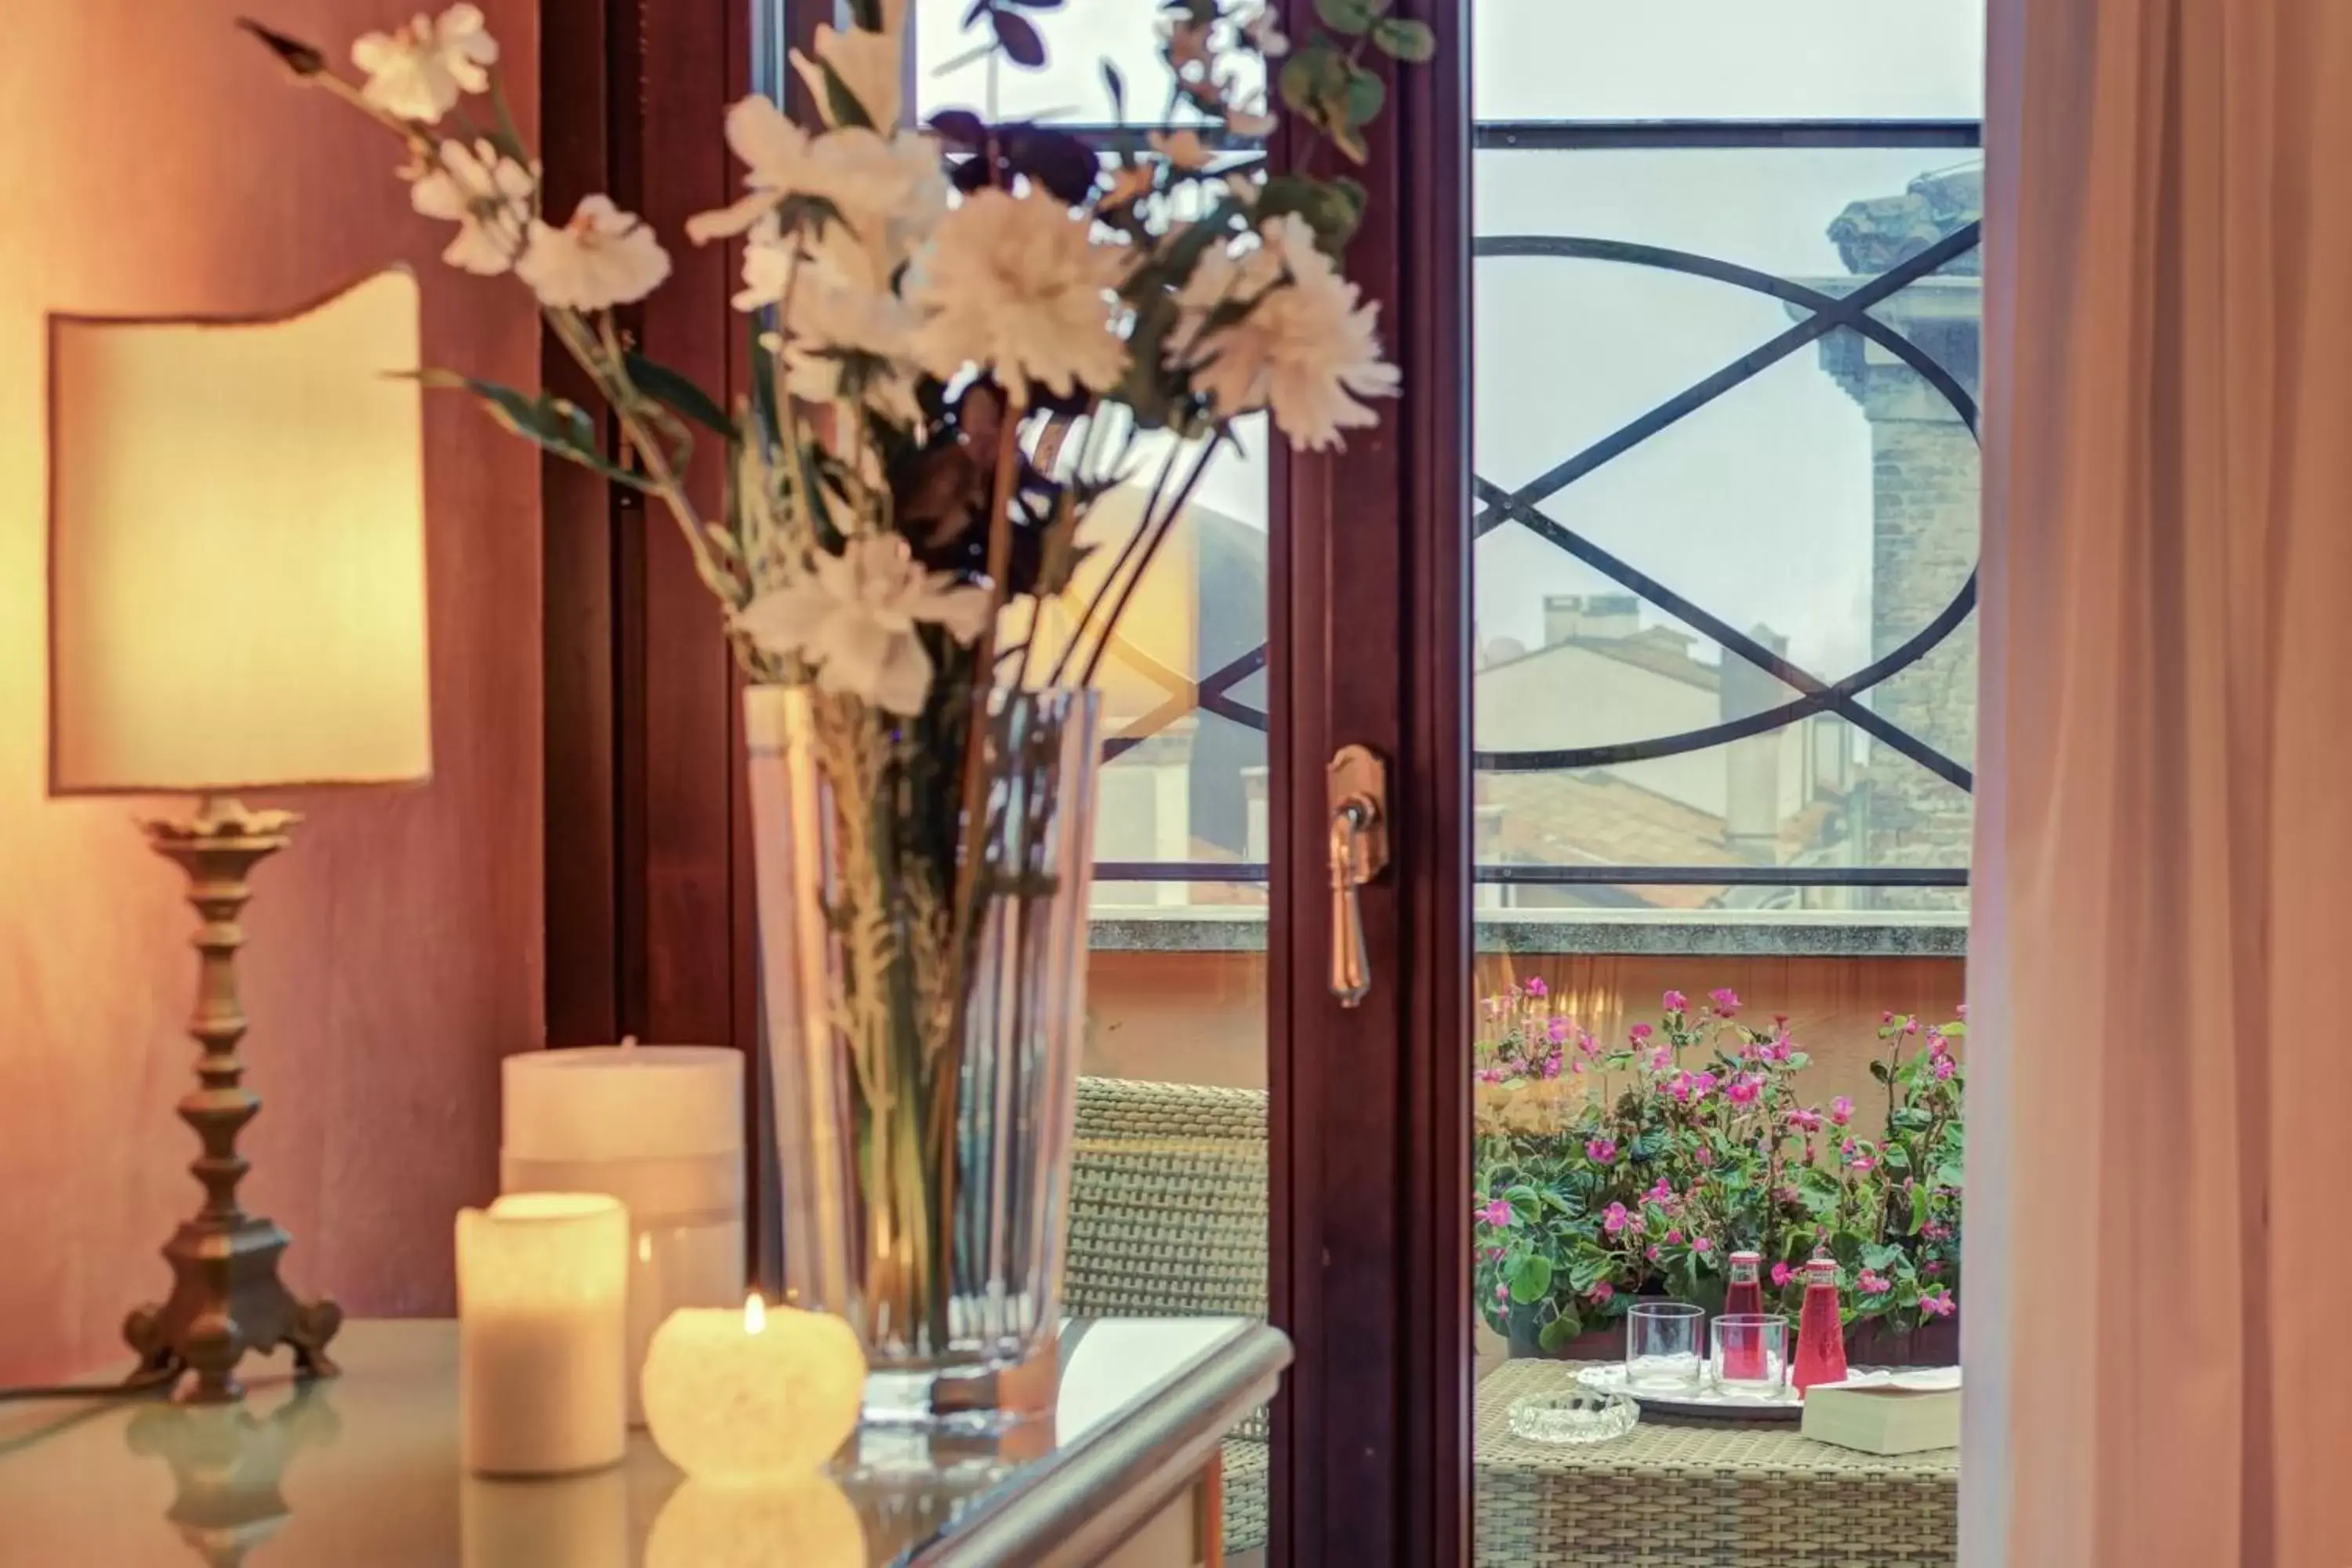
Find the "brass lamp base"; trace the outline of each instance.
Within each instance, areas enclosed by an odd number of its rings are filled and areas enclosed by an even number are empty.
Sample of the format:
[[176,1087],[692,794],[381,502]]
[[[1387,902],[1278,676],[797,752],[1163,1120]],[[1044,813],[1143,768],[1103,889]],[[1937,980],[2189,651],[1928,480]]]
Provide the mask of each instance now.
[[190,821],[150,820],[142,825],[152,848],[180,866],[190,879],[189,900],[203,920],[194,942],[200,954],[199,994],[190,1031],[203,1050],[195,1068],[200,1087],[181,1100],[177,1112],[200,1138],[204,1152],[189,1169],[206,1191],[206,1202],[163,1249],[175,1278],[169,1300],[133,1310],[125,1321],[125,1338],[142,1359],[131,1381],[172,1380],[192,1371],[195,1381],[179,1395],[187,1404],[225,1404],[241,1400],[246,1390],[234,1373],[244,1356],[290,1345],[300,1374],[333,1376],[337,1369],[324,1352],[343,1315],[332,1300],[301,1301],[278,1279],[278,1262],[289,1239],[273,1222],[242,1212],[235,1190],[249,1166],[235,1149],[238,1133],[260,1109],[260,1100],[241,1085],[244,1066],[236,1050],[247,1027],[236,991],[233,957],[245,940],[236,918],[252,894],[246,878],[255,864],[289,845],[295,815],[282,811],[250,812],[234,801],[206,798]]
[[267,1354],[281,1343],[292,1347],[301,1374],[332,1376],[338,1370],[324,1351],[341,1321],[342,1310],[331,1300],[301,1301],[279,1279],[277,1262],[290,1238],[270,1220],[249,1215],[228,1225],[202,1218],[184,1222],[163,1251],[174,1271],[174,1288],[169,1300],[135,1309],[124,1321],[124,1337],[142,1362],[131,1376],[140,1382],[192,1372],[196,1377],[183,1397],[187,1404],[229,1403],[243,1398],[244,1389],[234,1371],[246,1353]]

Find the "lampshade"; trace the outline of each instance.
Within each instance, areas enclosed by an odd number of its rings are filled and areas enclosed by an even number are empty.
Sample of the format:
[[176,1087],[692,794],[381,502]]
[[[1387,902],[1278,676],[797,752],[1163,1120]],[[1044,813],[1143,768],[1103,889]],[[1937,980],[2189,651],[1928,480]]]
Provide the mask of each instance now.
[[408,272],[385,271],[297,316],[263,321],[50,318],[50,776],[52,794],[127,791],[200,794],[237,788],[419,780],[430,773],[420,384],[396,376],[419,365],[418,288]]

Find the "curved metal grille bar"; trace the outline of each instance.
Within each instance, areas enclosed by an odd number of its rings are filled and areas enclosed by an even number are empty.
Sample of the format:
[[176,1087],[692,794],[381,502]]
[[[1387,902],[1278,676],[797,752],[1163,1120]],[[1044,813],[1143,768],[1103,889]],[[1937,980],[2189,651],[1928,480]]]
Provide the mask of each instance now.
[[[1477,477],[1481,510],[1471,520],[1474,540],[1513,520],[1804,694],[1787,704],[1721,724],[1632,742],[1539,752],[1475,753],[1475,766],[1492,773],[1569,771],[1673,755],[1769,731],[1822,711],[1832,711],[1962,790],[1973,790],[1971,771],[1855,700],[1920,658],[1949,636],[1975,607],[1975,573],[1928,626],[1872,664],[1833,683],[1822,680],[1536,509],[1538,503],[1840,326],[1849,327],[1894,353],[1944,396],[1973,436],[1979,428],[1978,405],[1948,371],[1902,334],[1870,314],[1871,308],[1979,245],[1981,224],[1971,222],[1842,298],[1720,258],[1625,241],[1545,236],[1491,237],[1473,242],[1475,258],[1541,257],[1613,261],[1703,277],[1770,296],[1811,311],[1805,320],[1512,492]],[[1965,886],[1966,868],[1495,867],[1475,868],[1479,882],[1657,885],[1685,884]],[[1266,714],[1226,694],[1267,665],[1264,643],[1194,683],[1118,639],[1113,652],[1171,695],[1105,743],[1106,761],[1113,761],[1196,709],[1264,732]],[[1254,863],[1106,862],[1097,869],[1103,880],[1263,880],[1266,868]]]
[[[1474,256],[1600,259],[1683,272],[1763,293],[1812,311],[1808,319],[1581,451],[1514,493],[1481,478],[1476,482],[1484,506],[1472,521],[1474,539],[1512,520],[1660,605],[1805,696],[1763,713],[1702,729],[1632,742],[1548,752],[1475,753],[1475,766],[1493,772],[1559,771],[1664,757],[1759,733],[1829,709],[1963,790],[1973,787],[1970,770],[1855,701],[1857,696],[1914,662],[1950,634],[1974,605],[1974,574],[1927,627],[1874,664],[1837,682],[1823,682],[1533,508],[1538,502],[1842,324],[1852,327],[1895,353],[1944,395],[1973,435],[1979,423],[1976,403],[1941,364],[1868,312],[1870,308],[1979,244],[1981,226],[1971,223],[1841,300],[1773,275],[1715,258],[1631,242],[1559,237],[1494,237],[1474,242]],[[1263,732],[1268,723],[1265,712],[1225,697],[1225,691],[1265,666],[1264,646],[1194,684],[1121,643],[1116,651],[1171,693],[1171,699],[1107,742],[1106,760],[1115,759],[1197,707]]]
[[1972,773],[1948,755],[1859,703],[1858,695],[1924,656],[1965,618],[1974,602],[1974,574],[1927,628],[1871,667],[1835,684],[1824,682],[1568,528],[1535,510],[1535,505],[1839,326],[1849,326],[1895,353],[1948,400],[1973,436],[1979,420],[1975,402],[1941,364],[1868,311],[1874,305],[1980,243],[1980,224],[1970,223],[1841,299],[1718,258],[1626,242],[1547,237],[1504,237],[1473,242],[1475,256],[1595,258],[1685,272],[1768,294],[1813,312],[1803,321],[1601,439],[1514,492],[1480,478],[1475,482],[1486,507],[1472,521],[1475,539],[1512,520],[1667,611],[1806,696],[1767,713],[1644,742],[1539,752],[1479,752],[1475,765],[1496,772],[1556,771],[1675,754],[1769,730],[1827,708],[1962,790],[1972,790]]

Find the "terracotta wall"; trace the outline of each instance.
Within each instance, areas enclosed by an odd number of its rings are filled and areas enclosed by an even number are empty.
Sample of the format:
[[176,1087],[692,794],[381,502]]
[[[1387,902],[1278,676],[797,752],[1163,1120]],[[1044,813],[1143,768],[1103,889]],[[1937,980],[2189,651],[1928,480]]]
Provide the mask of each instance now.
[[[1748,1017],[1788,1012],[1793,1030],[1813,1057],[1808,1080],[1820,1100],[1845,1092],[1866,1105],[1884,1093],[1868,1076],[1880,1014],[1886,1009],[1947,1020],[1963,996],[1964,963],[1955,958],[1485,956],[1477,962],[1482,995],[1517,977],[1539,976],[1568,1010],[1598,1034],[1613,1040],[1638,1018],[1654,1020],[1661,994],[1676,987],[1699,1003],[1714,986],[1729,986],[1741,995]],[[1265,957],[1259,953],[1104,952],[1093,954],[1089,974],[1089,1032],[1085,1070],[1111,1076],[1254,1087],[1265,1083]]]
[[[263,312],[302,301],[390,260],[406,259],[424,279],[427,359],[512,381],[535,382],[539,334],[513,287],[460,277],[436,262],[436,236],[405,211],[388,139],[321,95],[295,90],[230,21],[250,0],[47,0],[13,8],[0,66],[0,1383],[109,1364],[123,1310],[168,1284],[155,1248],[199,1195],[184,1171],[194,1142],[171,1113],[193,1053],[181,1031],[194,980],[179,874],[148,852],[126,818],[137,802],[50,803],[43,797],[43,312]],[[272,799],[309,814],[293,850],[260,870],[245,963],[252,1083],[267,1104],[247,1136],[249,1204],[291,1228],[290,1278],[367,1314],[449,1310],[451,1213],[494,1187],[497,1059],[541,1037],[538,460],[454,400],[428,405],[427,448],[436,777],[425,789]],[[408,10],[379,0],[271,0],[269,21],[342,52],[353,34]],[[536,0],[481,0],[506,47],[518,114],[536,123]]]

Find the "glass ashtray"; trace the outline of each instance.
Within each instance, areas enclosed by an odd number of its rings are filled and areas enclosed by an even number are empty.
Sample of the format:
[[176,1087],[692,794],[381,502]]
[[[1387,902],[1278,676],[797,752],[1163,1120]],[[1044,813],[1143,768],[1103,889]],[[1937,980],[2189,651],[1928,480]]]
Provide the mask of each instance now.
[[1507,1425],[1512,1434],[1528,1441],[1557,1445],[1595,1444],[1622,1438],[1631,1433],[1641,1418],[1637,1402],[1624,1394],[1579,1388],[1559,1393],[1527,1394],[1514,1401],[1507,1409]]

